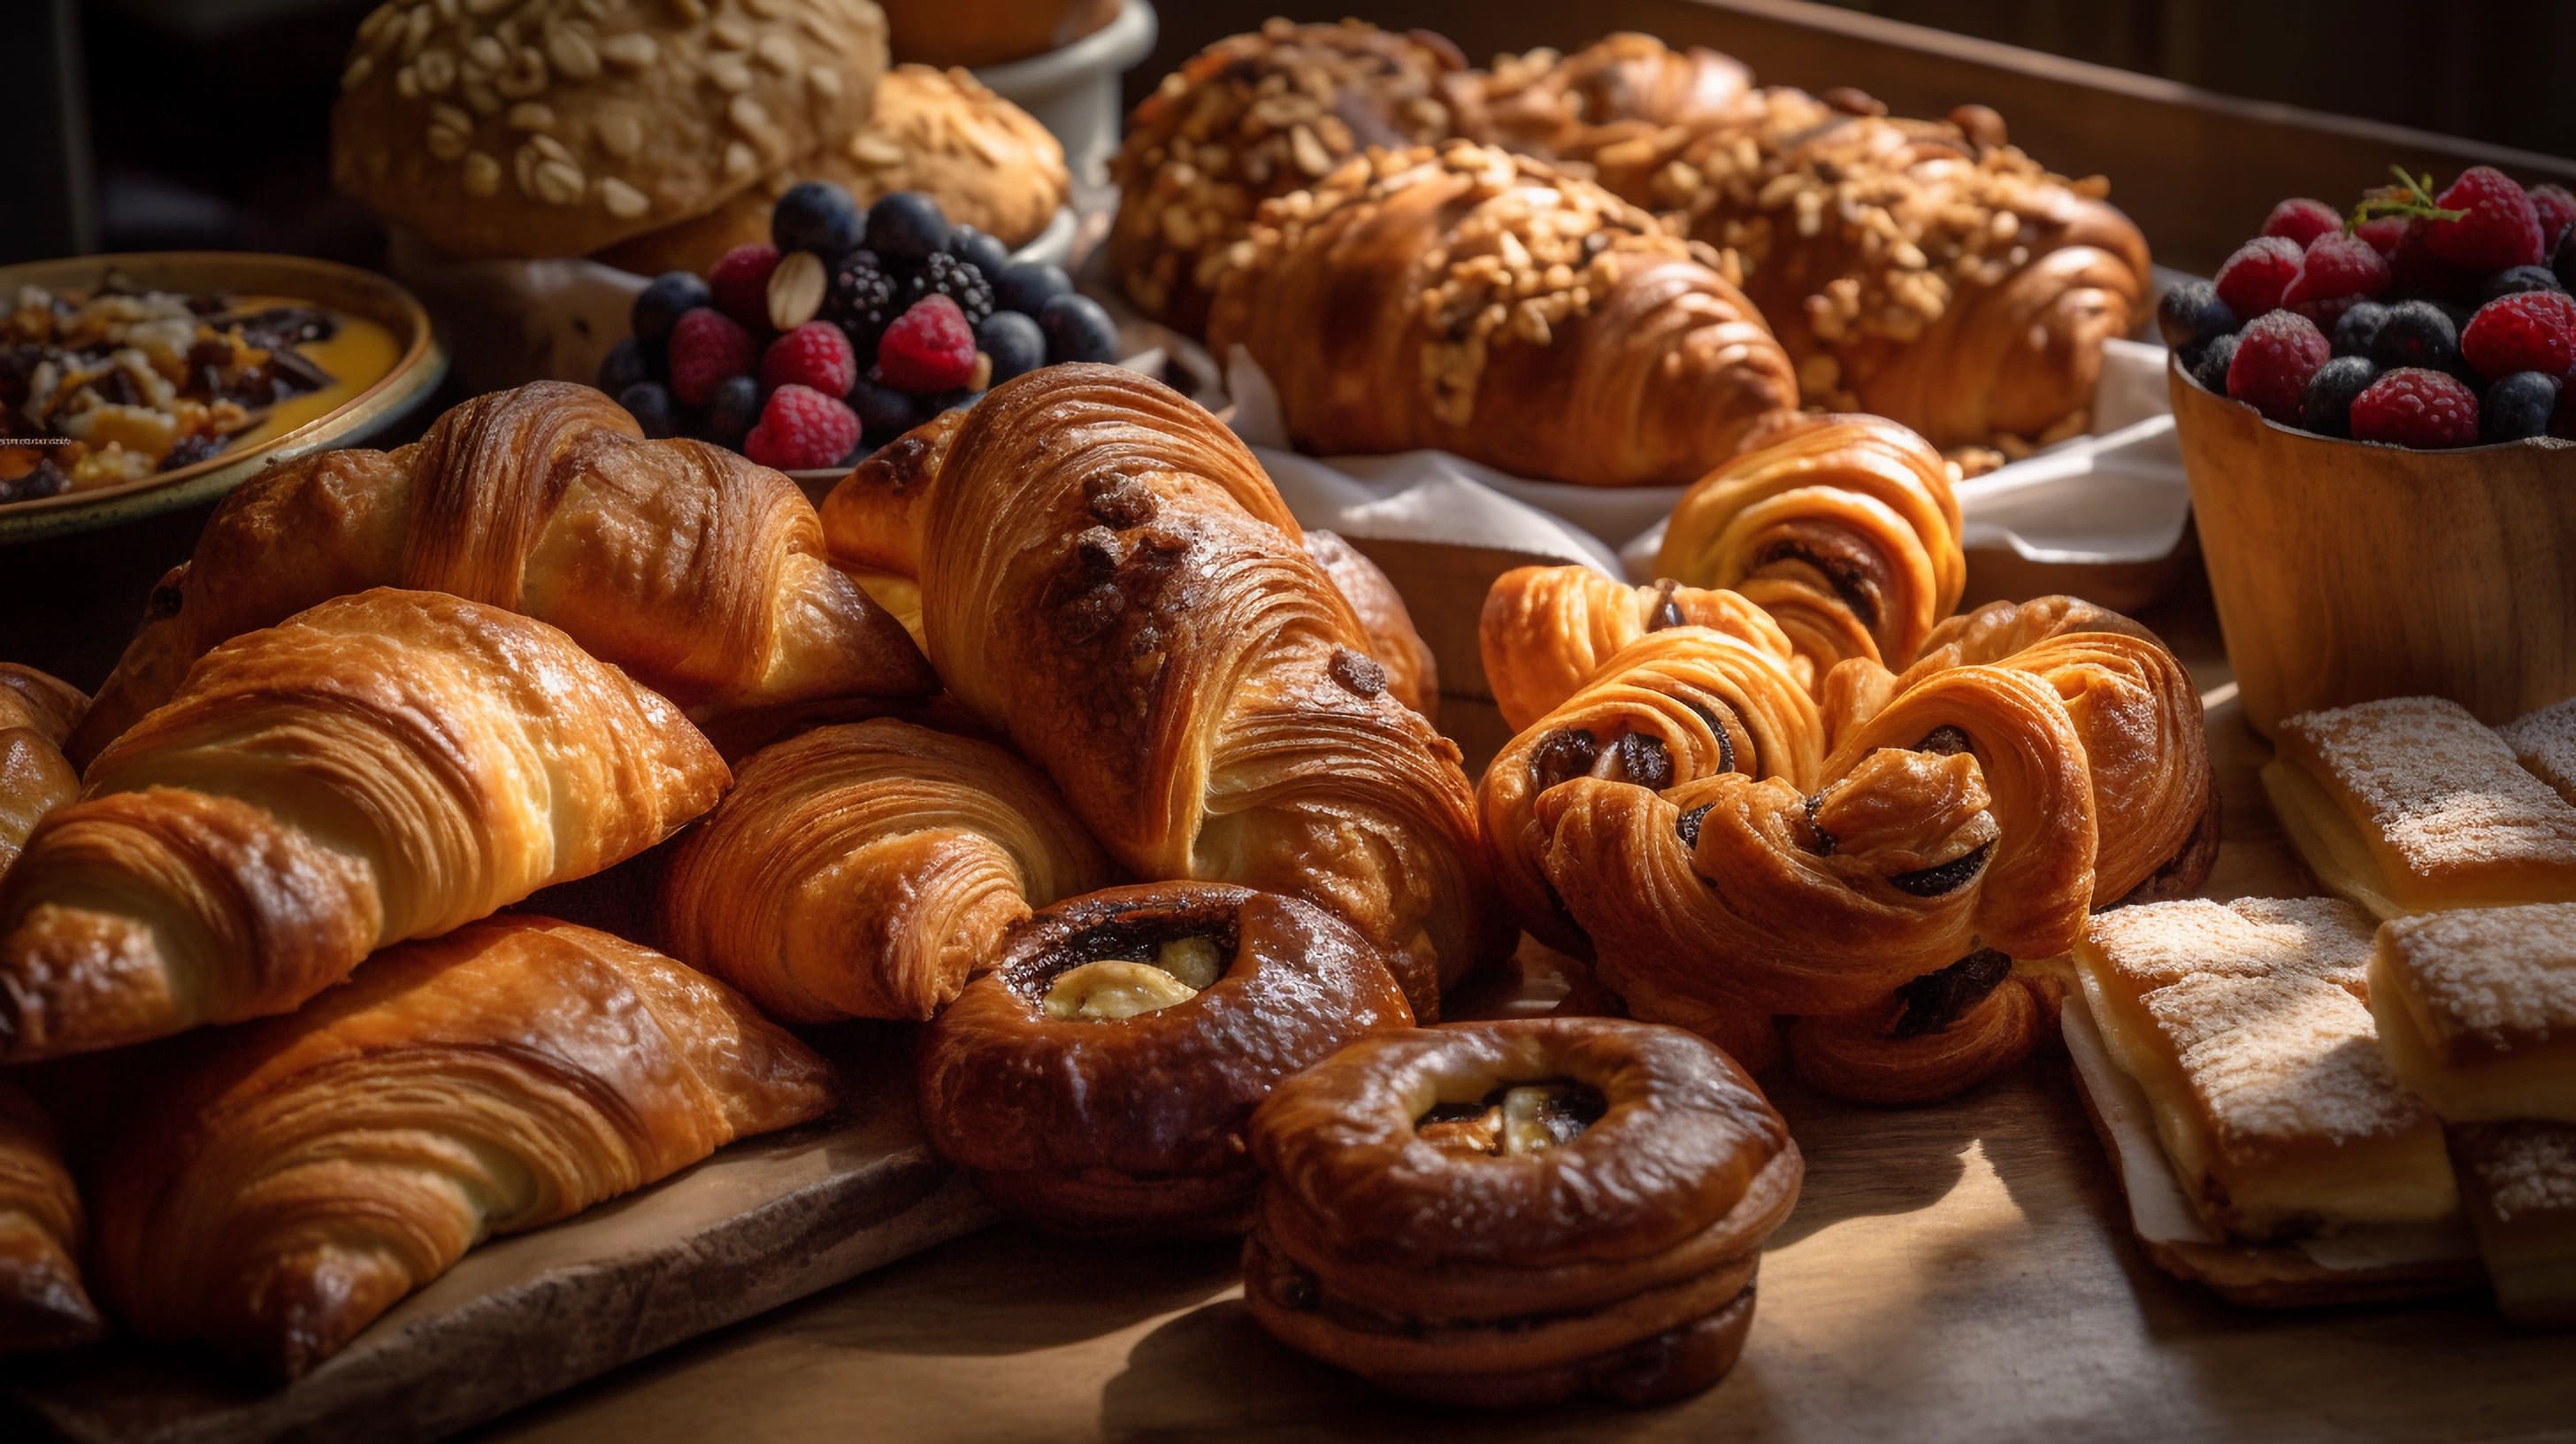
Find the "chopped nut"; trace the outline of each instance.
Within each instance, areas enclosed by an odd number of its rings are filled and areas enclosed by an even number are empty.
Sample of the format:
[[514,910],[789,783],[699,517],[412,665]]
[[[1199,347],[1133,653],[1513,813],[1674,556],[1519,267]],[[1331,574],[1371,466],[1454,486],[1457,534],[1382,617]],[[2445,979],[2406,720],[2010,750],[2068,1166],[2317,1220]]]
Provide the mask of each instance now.
[[787,252],[772,272],[765,297],[768,319],[775,329],[784,332],[811,321],[819,312],[828,290],[828,276],[820,257],[809,251]]

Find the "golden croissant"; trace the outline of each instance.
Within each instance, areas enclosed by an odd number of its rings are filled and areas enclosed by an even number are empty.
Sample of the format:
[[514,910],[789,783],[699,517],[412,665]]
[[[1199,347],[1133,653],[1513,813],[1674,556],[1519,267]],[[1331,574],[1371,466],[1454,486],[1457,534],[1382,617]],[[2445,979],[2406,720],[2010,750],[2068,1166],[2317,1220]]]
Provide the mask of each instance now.
[[55,1127],[34,1101],[10,1078],[0,1075],[0,1356],[83,1343],[101,1334],[104,1325],[84,1287],[78,1261],[85,1229],[80,1194],[64,1161]]
[[1167,388],[1116,367],[1059,365],[998,386],[968,414],[927,479],[919,549],[924,631],[938,670],[964,704],[1001,725],[1022,753],[1048,773],[1092,833],[1135,877],[1233,882],[1303,897],[1339,914],[1387,951],[1417,1015],[1433,1014],[1439,990],[1509,945],[1509,931],[1491,904],[1459,750],[1392,695],[1361,621],[1301,542],[1301,530],[1251,454],[1219,421]]
[[392,453],[340,449],[287,464],[231,493],[208,523],[193,558],[156,589],[147,619],[73,740],[72,755],[84,761],[174,693],[196,659],[224,639],[270,625],[328,598],[379,586],[441,591],[521,612],[565,630],[584,648],[702,717],[855,696],[901,699],[935,692],[938,683],[895,621],[826,562],[817,516],[792,480],[717,446],[686,440],[647,441],[626,411],[589,387],[547,381],[470,400],[441,416],[422,440]]
[[1651,215],[1542,162],[1462,141],[1442,147],[1369,152],[1303,191],[1270,203],[1227,267],[1209,321],[1209,346],[1221,356],[1241,345],[1271,379],[1291,437],[1301,449],[1328,455],[1438,448],[1524,476],[1603,486],[1688,483],[1734,452],[1756,423],[1795,405],[1795,377],[1763,319],[1723,273],[1724,257],[1674,237]]
[[819,1058],[720,984],[617,937],[533,916],[507,916],[385,951],[343,985],[293,1015],[196,1035],[137,1056],[133,1111],[112,1129],[95,1176],[96,1284],[114,1312],[145,1341],[209,1344],[263,1374],[292,1379],[339,1351],[385,1310],[439,1275],[486,1238],[538,1228],[689,1167],[731,1140],[810,1121],[831,1107],[831,1076]]
[[1550,48],[1498,57],[1490,68],[1474,76],[1477,110],[1494,143],[1522,153],[1613,171],[1630,152],[1644,154],[1671,127],[1698,127],[1734,115],[1751,90],[1751,72],[1741,61],[1699,46],[1677,51],[1651,35],[1621,31],[1568,54]]
[[127,1044],[196,1026],[291,1010],[344,977],[377,947],[448,931],[548,886],[597,871],[649,847],[712,805],[730,780],[722,760],[677,711],[542,622],[444,594],[379,589],[325,602],[276,627],[227,641],[199,661],[178,694],[92,762],[82,799],[48,816],[0,887],[0,1061],[13,1062]]
[[1769,614],[1736,592],[1683,586],[1669,579],[1634,588],[1585,566],[1521,566],[1492,582],[1479,618],[1479,651],[1487,683],[1507,726],[1523,731],[1566,700],[1601,670],[1608,660],[1652,632],[1688,625],[1720,632],[1779,659],[1802,688],[1813,686],[1812,668]]
[[663,942],[674,955],[739,988],[774,1017],[801,1023],[863,1017],[922,1020],[955,998],[971,973],[991,964],[1002,935],[1039,907],[1114,881],[1108,861],[1045,779],[1002,747],[899,721],[878,720],[819,729],[755,753],[740,766],[735,789],[677,849],[662,887]]
[[0,875],[6,874],[41,817],[77,796],[79,777],[61,750],[89,700],[77,689],[45,673],[21,665],[0,663]]

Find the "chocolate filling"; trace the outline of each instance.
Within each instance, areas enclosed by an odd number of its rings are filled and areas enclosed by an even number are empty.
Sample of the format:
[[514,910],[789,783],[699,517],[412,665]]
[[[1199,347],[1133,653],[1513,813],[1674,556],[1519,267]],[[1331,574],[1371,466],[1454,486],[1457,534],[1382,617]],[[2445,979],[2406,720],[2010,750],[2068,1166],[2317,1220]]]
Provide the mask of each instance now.
[[1598,741],[1589,732],[1569,728],[1550,733],[1541,739],[1533,749],[1529,765],[1533,784],[1542,792],[1572,778],[1588,774],[1598,759]]
[[1652,632],[1685,625],[1686,619],[1673,597],[1680,583],[1671,579],[1661,579],[1656,584],[1655,604],[1650,609],[1646,630]]
[[1889,880],[1892,885],[1911,896],[1926,898],[1941,896],[1966,884],[1980,873],[1993,847],[1990,841],[1946,863],[1892,876]]
[[1649,734],[1632,732],[1622,736],[1611,752],[1616,774],[1612,780],[1621,780],[1659,792],[1673,784],[1674,770],[1668,750],[1661,740]]
[[1740,770],[1729,735],[1712,709],[1688,698],[1680,698],[1681,703],[1703,721],[1716,741],[1719,751],[1719,772],[1735,772]]
[[1883,610],[1880,594],[1884,584],[1876,554],[1856,541],[1837,537],[1840,545],[1829,548],[1812,540],[1781,540],[1764,549],[1756,559],[1756,568],[1782,561],[1795,561],[1811,567],[1826,579],[1838,596],[1867,630],[1877,630]]
[[1958,755],[1972,751],[1972,742],[1961,729],[1952,725],[1945,725],[1934,730],[1909,750],[1943,756]]
[[1686,848],[1695,851],[1698,846],[1702,822],[1714,804],[1703,804],[1682,813],[1676,822],[1676,832]]
[[1895,990],[1902,1009],[1892,1031],[1896,1038],[1913,1038],[1942,1031],[1996,990],[2010,975],[2011,959],[1994,949],[1980,949],[1942,969],[1915,979]]
[[1835,853],[1837,844],[1834,836],[1822,828],[1815,819],[1824,799],[1824,793],[1819,793],[1805,798],[1805,818],[1807,829],[1811,836],[1807,843],[1808,849],[1819,857],[1829,857]]

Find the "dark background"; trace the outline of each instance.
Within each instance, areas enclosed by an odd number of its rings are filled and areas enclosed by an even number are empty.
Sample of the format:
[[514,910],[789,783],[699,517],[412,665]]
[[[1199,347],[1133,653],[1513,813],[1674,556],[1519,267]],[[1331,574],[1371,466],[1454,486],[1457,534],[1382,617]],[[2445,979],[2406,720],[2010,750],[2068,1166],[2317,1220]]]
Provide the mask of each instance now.
[[[76,251],[192,247],[277,249],[370,263],[381,245],[372,221],[328,186],[326,117],[351,34],[371,4],[349,0],[5,0],[15,73],[0,102],[0,262]],[[2576,4],[2327,0],[1850,0],[1843,8],[2147,74],[2230,95],[2362,117],[2557,155],[2576,154],[2576,91],[2565,70],[2576,49]],[[1130,79],[1131,97],[1189,51],[1276,8],[1310,19],[1349,13],[1449,30],[1480,61],[1491,48],[1583,43],[1631,7],[1546,0],[1347,0],[1307,7],[1218,0],[1163,0],[1161,45]],[[1765,67],[1763,79],[1819,86],[1837,83],[1834,74],[1778,74]],[[2049,140],[2024,120],[2014,136],[2046,160]],[[1754,0],[1753,7],[1795,11],[1796,5]],[[65,114],[86,115],[86,126],[63,126]]]

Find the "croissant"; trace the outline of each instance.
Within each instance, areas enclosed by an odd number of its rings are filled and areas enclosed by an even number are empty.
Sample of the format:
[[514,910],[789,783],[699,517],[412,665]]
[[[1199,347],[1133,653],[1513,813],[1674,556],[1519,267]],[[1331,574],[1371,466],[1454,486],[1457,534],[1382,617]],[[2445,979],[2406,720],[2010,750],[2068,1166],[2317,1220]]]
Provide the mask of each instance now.
[[1290,435],[1301,449],[1327,454],[1442,449],[1519,474],[1590,485],[1686,484],[1734,452],[1757,421],[1795,404],[1795,376],[1763,320],[1723,272],[1724,257],[1675,238],[1651,215],[1544,163],[1462,141],[1440,148],[1369,152],[1303,191],[1264,206],[1250,239],[1231,258],[1209,318],[1208,345],[1221,356],[1242,345],[1274,383]]
[[88,768],[84,798],[48,816],[0,887],[0,1063],[81,1052],[296,1008],[385,944],[446,932],[549,885],[590,874],[647,848],[714,804],[730,777],[711,747],[674,709],[541,622],[444,594],[379,589],[325,602],[277,627],[225,642],[196,663],[179,695],[109,747]]
[[207,1343],[260,1373],[292,1379],[339,1351],[373,1320],[489,1237],[540,1227],[675,1173],[733,1140],[813,1120],[831,1107],[830,1074],[819,1058],[724,987],[652,952],[605,934],[534,916],[509,916],[382,952],[353,978],[292,1016],[192,1036],[137,1060],[139,1107],[107,1138],[95,1183],[97,1285],[118,1316],[146,1341]]
[[1389,694],[1435,724],[1440,693],[1436,658],[1417,630],[1401,596],[1379,566],[1336,532],[1309,529],[1304,536],[1304,550],[1318,563],[1356,615],[1367,638],[1370,654],[1386,669]]
[[972,972],[990,964],[1004,931],[1028,919],[1031,909],[1111,882],[1109,862],[1045,780],[1003,748],[892,719],[819,729],[758,752],[741,764],[735,789],[676,850],[662,888],[662,938],[671,953],[742,990],[772,1016],[800,1023],[862,1017],[922,1020],[954,999]]
[[1141,313],[1193,336],[1200,335],[1231,248],[1249,233],[1261,202],[1312,185],[1365,147],[1404,147],[1473,134],[1480,128],[1458,108],[1473,101],[1464,58],[1449,40],[1426,31],[1392,32],[1358,22],[1300,25],[1274,18],[1256,33],[1231,36],[1206,48],[1164,79],[1128,119],[1125,141],[1111,168],[1121,197],[1106,242],[1108,270]]
[[1583,566],[1528,566],[1505,573],[1491,585],[1479,619],[1479,650],[1488,686],[1507,725],[1523,731],[1566,700],[1599,672],[1608,659],[1651,632],[1692,625],[1724,633],[1781,661],[1802,688],[1810,686],[1812,669],[1771,616],[1735,592],[1686,587],[1668,579],[1647,587],[1631,587]]
[[935,691],[938,683],[895,621],[826,563],[816,514],[792,481],[722,448],[689,440],[647,441],[625,410],[588,387],[547,381],[470,400],[440,417],[421,441],[390,453],[341,449],[287,464],[232,492],[209,521],[193,558],[156,589],[145,625],[99,694],[69,751],[83,762],[175,692],[195,660],[222,640],[275,623],[326,599],[380,585],[446,592],[531,615],[569,632],[582,647],[702,715],[845,697],[911,698]]
[[1702,47],[1676,51],[1651,35],[1620,31],[1570,54],[1544,48],[1499,58],[1477,77],[1480,112],[1494,142],[1512,150],[1566,162],[1615,167],[1628,152],[1645,153],[1668,128],[1700,126],[1732,116],[1753,88],[1750,71],[1741,61]]
[[995,387],[960,426],[928,481],[919,553],[925,632],[934,663],[961,702],[994,721],[1053,779],[1093,834],[1135,877],[1236,883],[1303,897],[1339,914],[1386,951],[1418,1017],[1435,1011],[1438,992],[1512,941],[1488,899],[1469,786],[1456,747],[1395,698],[1353,610],[1301,544],[1301,530],[1249,451],[1212,416],[1158,383],[1110,366],[1053,366]]
[[1775,618],[1820,685],[1837,662],[1856,656],[1894,668],[1909,664],[1935,625],[1954,611],[1966,581],[1959,507],[1942,456],[1904,426],[1873,415],[1787,418],[1757,433],[1746,452],[1699,479],[1676,505],[1655,563],[1658,573],[1693,587],[1733,589]]
[[60,750],[88,703],[79,690],[45,673],[21,665],[0,663],[0,875],[5,875],[39,820],[48,812],[77,796],[79,777]]
[[86,1342],[103,1332],[103,1323],[83,1286],[78,1264],[83,1228],[82,1200],[62,1157],[53,1124],[16,1083],[0,1075],[0,1357]]
[[1602,167],[1603,181],[1640,204],[1676,215],[1692,237],[1742,253],[1746,293],[1778,330],[1810,405],[1882,415],[1915,429],[1939,449],[1992,445],[2014,452],[2082,431],[2100,375],[2105,341],[2128,333],[2151,289],[2148,250],[2136,226],[2103,199],[2106,182],[2058,177],[2005,143],[2003,121],[1986,107],[1963,107],[1946,123],[1886,119],[1876,101],[1845,91],[1825,99],[1774,88],[1751,95],[1722,120],[1673,132],[1657,157]]

